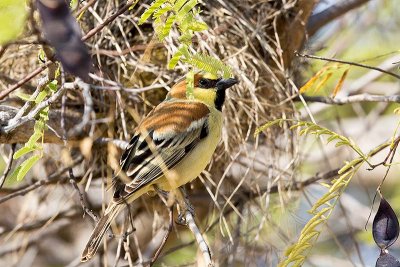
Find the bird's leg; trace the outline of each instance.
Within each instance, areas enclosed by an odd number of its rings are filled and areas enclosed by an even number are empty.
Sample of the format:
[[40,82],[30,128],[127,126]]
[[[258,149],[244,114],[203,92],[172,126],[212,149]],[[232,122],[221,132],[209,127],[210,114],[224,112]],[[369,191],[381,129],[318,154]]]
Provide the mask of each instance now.
[[169,196],[169,192],[165,191],[161,189],[156,185],[153,185],[154,190],[158,195],[165,205],[169,208],[173,206],[173,203],[172,205],[168,202]]
[[185,220],[186,214],[185,216],[186,212],[189,212],[194,218],[195,212],[194,206],[190,203],[185,187],[183,186],[178,189],[180,190],[176,190],[176,198],[180,209],[178,217],[178,223],[184,225],[188,224],[187,223],[186,218]]
[[130,235],[137,230],[136,229],[133,224],[133,217],[131,213],[131,211],[129,205],[126,201],[125,198],[123,201],[126,206],[128,215],[128,221],[131,227],[131,229],[129,232],[129,227],[126,229],[122,235],[116,235],[112,233],[110,234],[109,235],[110,239],[111,237],[113,238],[117,237],[122,238],[123,242],[127,242],[126,241],[129,235]]

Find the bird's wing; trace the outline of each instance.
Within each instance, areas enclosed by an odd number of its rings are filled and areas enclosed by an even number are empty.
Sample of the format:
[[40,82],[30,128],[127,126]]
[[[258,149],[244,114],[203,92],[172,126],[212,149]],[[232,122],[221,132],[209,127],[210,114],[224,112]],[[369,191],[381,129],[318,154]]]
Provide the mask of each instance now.
[[114,195],[114,199],[125,199],[135,192],[162,176],[165,171],[172,168],[177,164],[197,145],[199,141],[207,136],[208,132],[208,124],[209,108],[204,104],[199,102],[181,101],[167,101],[157,106],[139,125],[136,132],[122,156],[120,162],[122,170],[132,180],[118,187]]

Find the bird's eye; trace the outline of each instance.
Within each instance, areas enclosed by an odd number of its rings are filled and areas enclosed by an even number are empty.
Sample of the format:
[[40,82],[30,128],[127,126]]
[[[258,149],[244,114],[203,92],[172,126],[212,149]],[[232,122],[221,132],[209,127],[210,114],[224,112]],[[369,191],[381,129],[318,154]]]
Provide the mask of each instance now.
[[200,79],[199,82],[199,86],[202,88],[207,88],[208,82],[206,79]]

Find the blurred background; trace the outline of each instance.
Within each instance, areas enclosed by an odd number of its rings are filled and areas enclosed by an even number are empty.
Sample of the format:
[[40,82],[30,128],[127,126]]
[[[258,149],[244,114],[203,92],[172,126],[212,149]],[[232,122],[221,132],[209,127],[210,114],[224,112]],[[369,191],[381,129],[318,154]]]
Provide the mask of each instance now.
[[[398,77],[379,71],[347,64],[308,58],[297,53],[342,60],[376,67],[399,76],[400,8],[396,0],[327,0],[313,1],[291,0],[270,1],[240,0],[200,1],[201,17],[209,26],[209,30],[197,34],[193,45],[197,50],[218,57],[231,67],[240,84],[230,91],[224,110],[225,121],[223,137],[211,164],[203,174],[187,188],[196,212],[196,220],[210,247],[216,266],[277,266],[287,248],[297,242],[301,230],[312,216],[308,211],[328,189],[319,183],[328,183],[337,176],[338,169],[359,156],[347,146],[335,147],[335,142],[327,143],[327,136],[303,135],[285,123],[280,127],[271,127],[254,137],[255,130],[266,123],[281,118],[310,121],[351,139],[366,154],[398,135],[400,90]],[[176,28],[164,42],[159,42],[154,33],[151,21],[139,26],[138,19],[152,1],[139,1],[137,5],[113,20],[86,42],[96,69],[91,76],[93,107],[88,123],[65,143],[56,137],[47,139],[43,147],[44,155],[22,181],[8,177],[0,191],[0,266],[141,266],[153,256],[168,226],[168,213],[156,196],[144,196],[130,206],[130,212],[121,215],[112,227],[114,236],[107,238],[106,245],[91,262],[79,263],[80,255],[94,225],[92,218],[83,211],[81,203],[96,214],[101,214],[112,193],[108,188],[124,144],[129,140],[138,121],[163,99],[171,86],[187,72],[188,68],[181,62],[173,72],[165,67],[178,45]],[[304,266],[374,266],[380,251],[372,237],[371,226],[380,198],[373,203],[374,195],[389,167],[381,165],[371,170],[364,162],[341,194],[327,222],[318,226],[319,238],[305,254]],[[27,1],[29,15],[23,32],[18,39],[0,47],[0,84],[2,92],[42,65],[38,57],[42,45],[40,23],[33,3]],[[184,226],[174,224],[173,230],[154,266],[203,266],[203,258],[191,232]],[[60,111],[64,104],[67,114],[66,128],[71,129],[83,119],[85,99],[81,90],[69,89],[61,99],[50,107],[48,137],[61,130]],[[78,1],[71,9],[78,21],[84,35],[114,14],[123,1]],[[0,134],[0,170],[5,171],[15,142],[18,150],[33,132],[33,125],[25,124],[10,134]],[[381,191],[398,215],[400,211],[398,167],[399,157],[397,151]],[[0,126],[5,125],[25,103],[15,92],[0,101]],[[43,72],[16,91],[32,94]],[[371,164],[381,163],[390,152],[388,146],[369,159]],[[130,227],[128,216],[133,217],[134,232],[124,241],[121,234]],[[399,242],[389,248],[391,255],[400,258]],[[10,173],[23,161],[23,157],[12,162]],[[382,96],[366,102],[366,95]],[[68,166],[73,167],[73,178],[66,172]],[[74,77],[66,76],[67,83]]]

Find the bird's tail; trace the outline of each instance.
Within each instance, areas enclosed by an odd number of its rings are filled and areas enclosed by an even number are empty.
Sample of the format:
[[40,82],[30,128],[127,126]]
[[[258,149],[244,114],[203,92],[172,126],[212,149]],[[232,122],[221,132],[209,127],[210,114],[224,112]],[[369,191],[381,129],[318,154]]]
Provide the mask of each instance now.
[[101,219],[97,223],[91,235],[83,252],[81,256],[81,262],[85,262],[91,259],[95,254],[102,241],[103,237],[110,226],[112,220],[116,217],[123,207],[124,206],[119,204],[113,203],[107,209],[105,213]]

